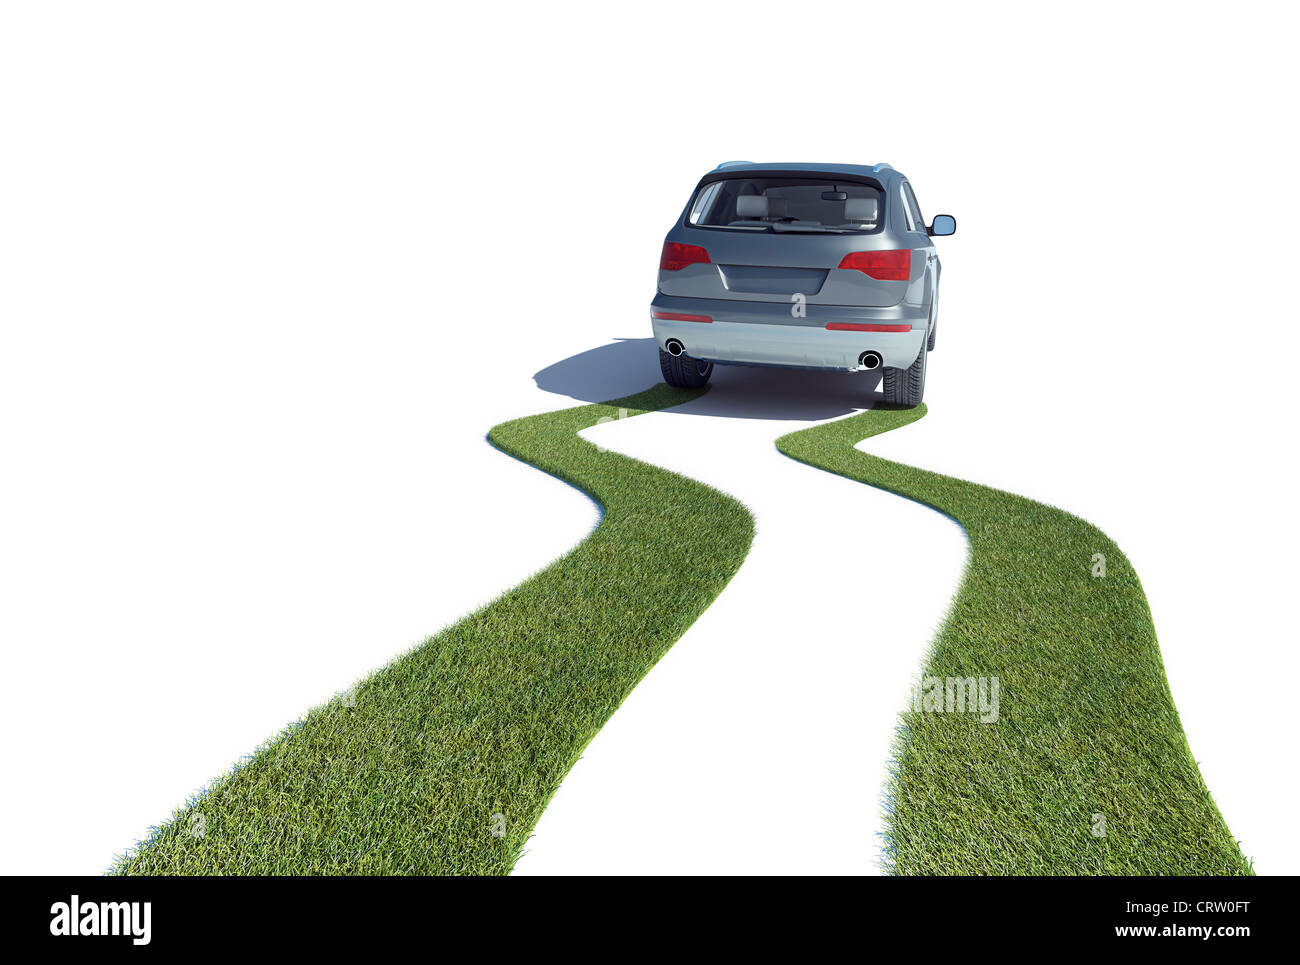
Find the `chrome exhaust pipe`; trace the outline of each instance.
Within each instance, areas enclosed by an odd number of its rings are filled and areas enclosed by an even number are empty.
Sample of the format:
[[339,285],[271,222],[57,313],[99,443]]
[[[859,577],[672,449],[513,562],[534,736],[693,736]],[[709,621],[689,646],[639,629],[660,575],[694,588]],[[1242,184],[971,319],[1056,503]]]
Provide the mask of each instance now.
[[882,362],[881,356],[876,351],[864,351],[859,358],[859,365],[868,370],[873,370],[879,367]]
[[670,338],[665,343],[665,349],[672,357],[680,357],[685,351],[683,344],[678,340],[674,338]]

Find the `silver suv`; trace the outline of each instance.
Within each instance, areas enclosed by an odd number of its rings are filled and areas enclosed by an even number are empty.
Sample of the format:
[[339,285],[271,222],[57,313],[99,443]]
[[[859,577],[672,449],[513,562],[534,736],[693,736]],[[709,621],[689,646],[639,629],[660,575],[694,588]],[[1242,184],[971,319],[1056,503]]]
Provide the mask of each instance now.
[[664,243],[651,318],[665,380],[676,387],[702,387],[718,363],[845,371],[870,371],[883,366],[885,401],[912,407],[922,402],[927,351],[934,348],[940,264],[931,237],[955,233],[955,218],[941,214],[927,227],[908,180],[887,164],[864,165],[728,162],[704,176]]

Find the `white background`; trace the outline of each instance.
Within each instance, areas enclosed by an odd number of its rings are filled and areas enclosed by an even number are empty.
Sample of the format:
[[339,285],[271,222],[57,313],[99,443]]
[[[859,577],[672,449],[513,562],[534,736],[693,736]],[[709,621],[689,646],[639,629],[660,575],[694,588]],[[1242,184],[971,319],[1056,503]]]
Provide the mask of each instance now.
[[[1293,829],[1296,551],[1293,363],[1300,338],[1290,280],[1300,245],[1293,134],[1295,22],[1282,4],[1025,6],[815,4],[485,5],[263,4],[7,4],[0,18],[0,731],[4,754],[0,870],[96,873],[197,787],[306,709],[564,552],[596,519],[585,497],[491,450],[482,435],[495,422],[600,392],[635,391],[655,381],[654,362],[623,342],[587,358],[605,365],[604,381],[574,365],[532,376],[613,339],[644,339],[660,240],[699,176],[722,159],[888,161],[911,177],[926,215],[954,213],[959,234],[939,242],[944,268],[938,349],[930,361],[927,419],[871,443],[872,451],[1037,497],[1082,515],[1115,537],[1141,573],[1190,745],[1229,824],[1263,873],[1300,872],[1300,844]],[[714,393],[732,390],[737,420],[768,404],[772,432],[715,433],[717,465],[753,456],[788,426],[852,412],[853,392],[782,379],[763,392],[720,372]],[[831,569],[885,553],[905,511],[866,491],[878,541],[810,529],[801,564]],[[764,614],[722,604],[681,642],[742,639],[763,632]],[[745,496],[773,534],[801,495],[775,470]],[[554,868],[583,871],[587,852],[634,851],[654,838],[633,821]],[[960,567],[961,544],[935,529],[937,582]],[[779,594],[785,585],[761,537],[748,565]],[[897,620],[914,599],[864,590],[860,601]],[[774,843],[769,871],[802,870],[809,862]],[[671,721],[673,707],[646,699],[636,713]],[[774,836],[795,834],[773,813]]]

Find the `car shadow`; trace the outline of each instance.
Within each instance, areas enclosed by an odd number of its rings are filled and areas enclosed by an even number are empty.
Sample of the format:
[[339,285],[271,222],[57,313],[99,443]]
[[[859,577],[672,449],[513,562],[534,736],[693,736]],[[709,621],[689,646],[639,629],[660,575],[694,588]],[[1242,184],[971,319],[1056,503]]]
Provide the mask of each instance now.
[[[722,416],[734,418],[819,421],[867,409],[882,401],[880,373],[823,372],[737,366],[715,366],[710,392],[692,403],[663,411],[670,414]],[[618,339],[551,364],[534,374],[535,383],[542,390],[586,402],[602,402],[639,392],[662,380],[654,338]]]

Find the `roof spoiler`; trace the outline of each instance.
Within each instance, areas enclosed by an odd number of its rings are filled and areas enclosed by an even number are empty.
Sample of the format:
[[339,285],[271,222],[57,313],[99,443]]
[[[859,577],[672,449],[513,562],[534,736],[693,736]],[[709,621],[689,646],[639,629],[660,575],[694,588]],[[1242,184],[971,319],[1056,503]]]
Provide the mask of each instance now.
[[[740,160],[733,160],[720,163],[713,170],[721,170],[735,166],[751,164],[755,162]],[[894,169],[889,163],[877,163],[872,168],[872,173],[880,173],[886,171],[893,171]]]

